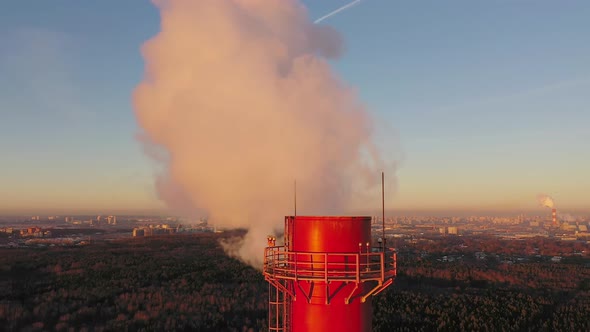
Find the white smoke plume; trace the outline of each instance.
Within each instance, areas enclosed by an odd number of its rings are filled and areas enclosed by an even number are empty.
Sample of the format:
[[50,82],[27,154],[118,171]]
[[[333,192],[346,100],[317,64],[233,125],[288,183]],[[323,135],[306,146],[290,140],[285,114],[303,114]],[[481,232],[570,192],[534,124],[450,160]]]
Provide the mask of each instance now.
[[178,211],[205,211],[212,223],[219,227],[249,229],[244,239],[224,243],[226,250],[254,266],[260,266],[267,235],[282,230],[284,215],[292,214],[292,183],[297,180],[298,214],[341,214],[361,193],[374,192],[377,198],[381,170],[387,168],[372,143],[372,124],[369,114],[359,102],[354,92],[336,76],[326,59],[340,55],[342,44],[339,35],[329,27],[314,25],[303,6],[295,0],[153,0],[161,14],[161,31],[142,46],[146,76],[134,91],[133,101],[143,143],[148,145],[147,149],[161,152],[155,160],[161,167],[156,186],[160,198]]
[[558,213],[557,216],[559,220],[566,222],[572,222],[581,221],[582,219],[581,217],[572,215],[573,214],[565,213]]
[[537,199],[540,205],[544,207],[551,208],[555,208],[554,202],[552,198],[548,195],[544,194],[538,194],[537,197]]

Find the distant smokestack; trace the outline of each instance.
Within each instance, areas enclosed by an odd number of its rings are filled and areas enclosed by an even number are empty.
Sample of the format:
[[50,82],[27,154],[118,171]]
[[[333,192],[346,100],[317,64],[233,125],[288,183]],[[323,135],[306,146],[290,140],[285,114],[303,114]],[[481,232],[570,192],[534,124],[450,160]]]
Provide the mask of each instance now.
[[558,226],[557,219],[557,214],[554,201],[551,197],[545,194],[539,194],[538,196],[537,194],[537,199],[540,205],[544,207],[551,208],[552,210],[552,224],[555,228],[556,227]]

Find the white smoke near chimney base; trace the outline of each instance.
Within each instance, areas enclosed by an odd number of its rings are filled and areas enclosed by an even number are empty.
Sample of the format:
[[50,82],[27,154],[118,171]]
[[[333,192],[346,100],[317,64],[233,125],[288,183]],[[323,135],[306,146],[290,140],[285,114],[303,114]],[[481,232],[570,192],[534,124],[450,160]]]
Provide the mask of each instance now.
[[579,216],[575,216],[571,214],[567,213],[558,213],[557,216],[559,220],[566,222],[572,222],[581,221],[581,219]]
[[550,208],[554,208],[555,207],[553,199],[548,195],[544,194],[538,194],[537,197],[537,199],[540,205],[544,207]]
[[166,151],[156,159],[162,172],[156,181],[159,195],[168,205],[182,211],[206,211],[211,222],[220,227],[249,229],[243,240],[225,242],[226,249],[252,265],[259,266],[268,235],[283,227],[283,215],[292,213],[292,183],[297,180],[299,213],[339,214],[364,193],[373,191],[378,198],[379,171],[387,168],[372,143],[372,125],[370,116],[357,99],[353,90],[342,82],[331,69],[326,57],[338,57],[342,48],[341,38],[332,28],[312,24],[302,4],[293,0],[153,0],[161,15],[161,31],[142,46],[146,76],[134,91],[133,100],[136,117],[142,130],[141,137],[148,150]]

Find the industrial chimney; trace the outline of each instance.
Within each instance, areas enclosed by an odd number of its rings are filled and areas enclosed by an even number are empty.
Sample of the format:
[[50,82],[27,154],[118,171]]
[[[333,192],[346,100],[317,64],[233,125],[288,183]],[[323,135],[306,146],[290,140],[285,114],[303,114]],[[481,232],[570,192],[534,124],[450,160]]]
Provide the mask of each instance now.
[[556,209],[554,207],[552,210],[552,224],[555,228],[556,227],[558,226],[557,219]]
[[372,314],[371,297],[379,293],[392,284],[396,274],[396,254],[392,248],[376,247],[371,246],[371,217],[311,216],[286,216],[285,221],[284,244],[277,246],[273,237],[269,237],[264,259],[264,275],[269,284],[269,331],[295,332],[310,331],[369,332],[372,328]]

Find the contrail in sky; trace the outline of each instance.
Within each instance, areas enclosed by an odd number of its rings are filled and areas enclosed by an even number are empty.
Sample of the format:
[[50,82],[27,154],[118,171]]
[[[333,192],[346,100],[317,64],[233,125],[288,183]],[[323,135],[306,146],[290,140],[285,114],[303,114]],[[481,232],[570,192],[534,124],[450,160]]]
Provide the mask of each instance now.
[[315,20],[314,23],[316,23],[316,24],[332,16],[338,14],[338,13],[354,6],[360,3],[362,1],[360,0],[355,0],[327,14]]

